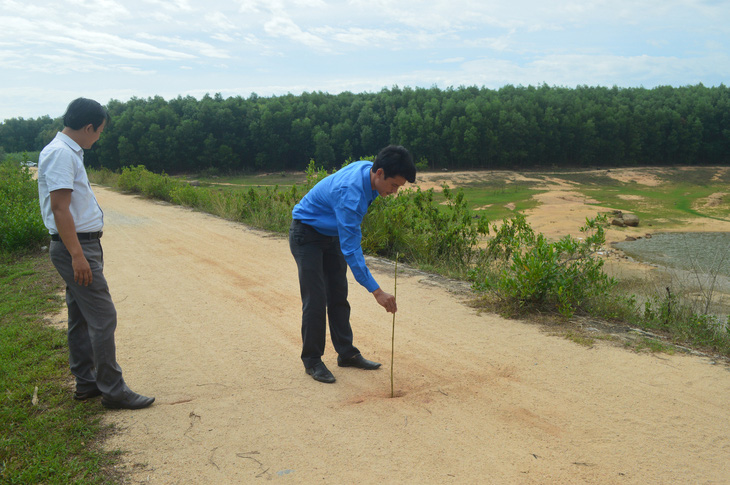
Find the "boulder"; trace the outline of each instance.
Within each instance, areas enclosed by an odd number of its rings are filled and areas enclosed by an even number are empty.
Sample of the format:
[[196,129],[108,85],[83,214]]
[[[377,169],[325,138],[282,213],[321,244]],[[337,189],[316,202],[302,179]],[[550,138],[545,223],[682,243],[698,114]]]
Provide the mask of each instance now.
[[637,227],[639,224],[639,217],[633,214],[623,214],[623,221],[626,226]]
[[631,214],[625,214],[618,210],[614,210],[613,213],[614,217],[611,221],[611,224],[619,227],[623,227],[628,226],[635,227],[639,225],[639,219],[637,215]]

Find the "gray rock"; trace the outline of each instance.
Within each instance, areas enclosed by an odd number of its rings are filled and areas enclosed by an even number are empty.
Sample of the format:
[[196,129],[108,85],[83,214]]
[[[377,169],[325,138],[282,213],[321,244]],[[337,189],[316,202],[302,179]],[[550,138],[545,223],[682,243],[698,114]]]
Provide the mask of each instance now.
[[635,227],[639,225],[639,217],[633,214],[623,214],[622,218],[625,225],[628,226]]

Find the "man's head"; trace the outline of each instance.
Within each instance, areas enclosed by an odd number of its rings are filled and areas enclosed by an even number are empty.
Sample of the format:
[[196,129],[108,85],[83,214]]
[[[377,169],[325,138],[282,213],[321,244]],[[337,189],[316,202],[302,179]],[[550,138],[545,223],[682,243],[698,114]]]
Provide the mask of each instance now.
[[416,169],[410,153],[403,146],[389,145],[381,150],[378,154],[373,164],[371,171],[371,182],[373,189],[378,191],[379,195],[384,196],[397,193],[398,189],[407,182],[413,183],[415,181]]
[[110,117],[106,109],[99,102],[85,98],[78,98],[71,102],[68,107],[66,112],[63,117],[64,126],[76,130],[81,129],[87,125],[92,124],[94,131],[98,130],[101,125],[109,121]]
[[88,149],[98,140],[103,130],[110,118],[107,110],[100,104],[96,101],[84,98],[78,98],[70,103],[63,117],[64,128],[63,133],[67,134],[83,148]]

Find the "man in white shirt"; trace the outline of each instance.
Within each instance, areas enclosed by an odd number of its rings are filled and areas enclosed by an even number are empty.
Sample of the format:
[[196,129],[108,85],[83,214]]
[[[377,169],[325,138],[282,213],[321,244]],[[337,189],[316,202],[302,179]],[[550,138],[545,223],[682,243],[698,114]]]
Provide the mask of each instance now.
[[75,400],[83,400],[102,395],[102,406],[112,409],[141,409],[152,404],[155,397],[146,397],[133,392],[124,382],[121,369],[116,360],[114,334],[117,322],[117,315],[103,272],[103,253],[100,241],[103,227],[103,213],[92,191],[83,163],[83,149],[90,149],[99,138],[109,119],[108,111],[94,100],[80,98],[71,102],[63,118],[64,127],[40,154],[38,168],[39,199],[44,222],[51,235],[50,256],[52,262],[66,283],[66,299],[68,310],[68,339],[70,369],[76,380]]

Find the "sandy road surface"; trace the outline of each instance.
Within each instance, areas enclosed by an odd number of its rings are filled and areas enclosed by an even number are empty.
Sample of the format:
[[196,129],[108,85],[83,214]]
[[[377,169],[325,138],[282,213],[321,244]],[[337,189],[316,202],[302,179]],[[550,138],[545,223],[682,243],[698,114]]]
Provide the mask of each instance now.
[[[578,483],[609,484],[730,483],[730,371],[701,357],[638,354],[603,344],[588,350],[564,339],[544,334],[537,327],[474,311],[462,303],[464,298],[418,272],[403,272],[398,279],[399,312],[396,321],[395,398],[390,398],[391,319],[365,290],[350,280],[355,342],[367,357],[385,363],[375,372],[338,368],[330,343],[323,359],[339,380],[332,386],[316,382],[304,373],[300,359],[299,297],[294,263],[285,240],[186,209],[119,194],[98,187],[94,189],[105,212],[106,273],[119,314],[118,358],[132,389],[158,398],[146,411],[109,411],[106,418],[119,427],[107,446],[126,450],[123,460],[131,483],[183,484],[254,483],[270,480],[286,483]],[[393,268],[381,263],[373,273],[385,290],[392,291]]]

